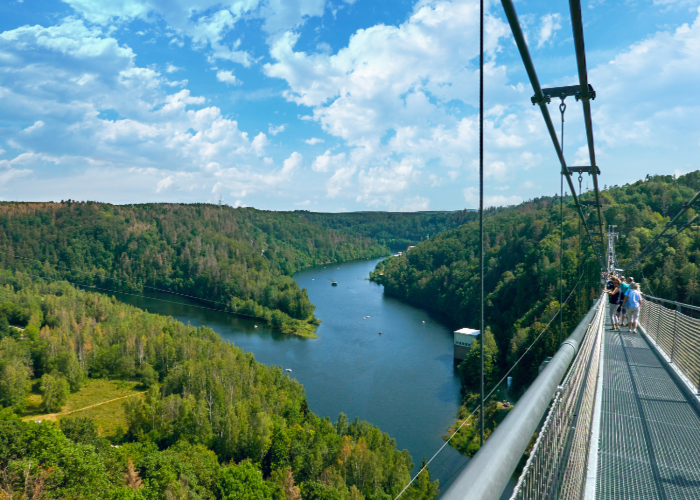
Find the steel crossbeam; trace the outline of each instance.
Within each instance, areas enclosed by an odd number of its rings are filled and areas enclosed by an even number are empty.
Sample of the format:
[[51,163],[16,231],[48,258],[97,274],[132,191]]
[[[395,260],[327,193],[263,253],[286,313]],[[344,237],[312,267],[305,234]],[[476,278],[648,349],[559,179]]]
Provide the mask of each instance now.
[[[581,85],[574,85],[572,86],[567,86],[543,89],[542,92],[545,98],[550,102],[552,98],[556,98],[575,97],[578,101],[581,97]],[[595,92],[589,83],[589,94],[594,100],[595,96]],[[536,95],[531,98],[532,104],[537,104],[538,100]]]

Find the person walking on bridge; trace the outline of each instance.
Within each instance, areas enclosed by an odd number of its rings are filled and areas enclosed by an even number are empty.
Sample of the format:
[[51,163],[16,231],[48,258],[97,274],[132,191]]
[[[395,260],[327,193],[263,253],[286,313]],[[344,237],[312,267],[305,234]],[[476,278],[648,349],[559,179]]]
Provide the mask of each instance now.
[[609,280],[605,293],[609,295],[609,310],[611,318],[612,330],[619,330],[619,324],[618,311],[620,296],[620,281],[617,277],[613,276]]
[[[633,278],[629,277],[625,278],[625,276],[621,277],[620,290],[620,298],[619,300],[620,306],[618,309],[618,318],[620,318],[620,325],[623,327],[628,325],[625,321],[627,318],[627,312],[624,304],[626,296],[628,292],[630,287],[630,283],[633,282]],[[621,311],[621,319],[619,315]]]
[[624,302],[623,307],[626,307],[628,318],[629,331],[636,334],[636,331],[642,298],[640,289],[638,284],[633,282],[631,285]]

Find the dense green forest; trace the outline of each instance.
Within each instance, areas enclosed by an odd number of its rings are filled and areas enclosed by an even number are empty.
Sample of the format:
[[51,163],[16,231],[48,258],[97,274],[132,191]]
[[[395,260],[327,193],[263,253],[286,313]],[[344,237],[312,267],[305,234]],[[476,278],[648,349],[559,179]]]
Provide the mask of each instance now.
[[[486,339],[486,386],[491,388],[517,359],[526,354],[512,374],[516,391],[527,385],[536,377],[540,363],[555,352],[559,344],[559,318],[528,353],[524,352],[559,309],[560,231],[559,197],[538,198],[491,215],[485,219],[485,321],[488,328]],[[383,261],[372,274],[372,279],[385,285],[385,293],[429,310],[446,319],[452,326],[479,328],[478,222],[471,222],[424,241],[406,254]],[[650,241],[700,188],[700,172],[693,172],[677,179],[672,176],[657,176],[625,186],[613,186],[602,193],[604,224],[615,224],[621,235],[617,247],[618,260],[623,267]],[[697,232],[686,231],[638,268],[627,270],[640,283],[644,292],[689,303],[700,302],[697,267],[700,262],[700,237]],[[575,292],[564,307],[562,339],[572,331],[600,292],[600,266],[585,239],[579,237],[581,229],[570,198],[564,197],[563,285],[565,298],[575,288]],[[476,406],[473,395],[478,383],[479,341],[459,367],[466,405],[460,416],[465,416],[467,408]],[[452,441],[463,451],[473,453],[478,447],[478,437],[472,426],[467,428]],[[486,411],[492,429],[499,419],[497,406],[492,402]],[[695,211],[690,209],[686,221],[695,216]],[[598,217],[590,209],[589,217],[593,220]],[[593,199],[588,192],[581,199]]]
[[0,266],[40,276],[121,291],[142,291],[146,286],[194,296],[228,311],[263,319],[278,329],[311,337],[318,322],[313,315],[314,307],[290,275],[307,266],[388,255],[389,249],[362,235],[343,233],[310,223],[295,213],[266,212],[254,209],[209,205],[152,204],[120,206],[91,202],[69,202],[62,203],[0,203]]
[[[0,274],[0,370],[0,412],[0,498],[123,499],[199,499],[292,500],[393,499],[410,478],[412,463],[408,452],[396,450],[395,442],[372,424],[340,416],[337,422],[316,416],[308,408],[302,386],[277,367],[263,366],[251,355],[222,340],[213,330],[185,325],[169,317],[150,314],[102,294],[88,293],[63,282],[48,282],[5,271]],[[59,411],[69,393],[77,391],[87,380],[105,378],[139,381],[146,391],[142,396],[125,400],[127,425],[108,440],[99,436],[92,420],[64,417],[58,425],[51,422],[24,422],[18,418],[30,391],[40,391],[46,412]],[[429,500],[437,495],[437,485],[425,474],[404,494],[404,498]]]
[[439,233],[451,229],[478,218],[478,212],[464,210],[455,212],[401,213],[377,212],[333,213],[316,213],[305,211],[299,211],[295,212],[310,223],[335,230],[342,233],[359,237],[369,237],[381,244],[393,249],[405,250],[407,246],[414,245]]

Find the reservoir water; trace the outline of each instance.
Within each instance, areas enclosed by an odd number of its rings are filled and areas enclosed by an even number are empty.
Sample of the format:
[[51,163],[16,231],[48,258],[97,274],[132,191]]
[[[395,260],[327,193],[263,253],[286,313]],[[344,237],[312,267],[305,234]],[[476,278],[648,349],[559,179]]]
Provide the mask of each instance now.
[[[242,349],[253,353],[259,362],[293,369],[290,375],[304,385],[310,409],[319,415],[327,415],[335,422],[342,411],[351,419],[357,416],[378,426],[396,440],[399,449],[409,449],[416,472],[424,456],[430,458],[444,442],[443,437],[456,416],[460,401],[459,382],[453,367],[452,331],[425,312],[384,295],[383,287],[367,280],[379,259],[308,268],[293,276],[301,287],[307,289],[311,302],[316,305],[315,315],[323,321],[317,331],[318,339],[304,339],[282,335],[255,321],[200,307],[172,294],[161,294],[144,297],[115,293],[119,299],[152,312],[172,316],[181,321],[197,326],[206,325]],[[448,445],[430,466],[432,477],[439,479],[441,492],[467,460]],[[331,286],[332,280],[336,280],[339,286]]]

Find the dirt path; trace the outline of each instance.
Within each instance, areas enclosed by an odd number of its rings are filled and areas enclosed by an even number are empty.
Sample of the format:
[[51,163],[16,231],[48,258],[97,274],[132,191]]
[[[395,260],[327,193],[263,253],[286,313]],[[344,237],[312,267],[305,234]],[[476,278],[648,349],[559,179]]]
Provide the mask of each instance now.
[[22,420],[29,421],[29,420],[40,421],[47,420],[52,421],[56,421],[59,416],[64,416],[79,412],[95,407],[116,401],[124,399],[138,395],[144,394],[144,391],[135,393],[94,404],[81,408],[73,410],[66,412],[61,412],[49,414],[41,415],[37,415],[29,417],[26,417]]

